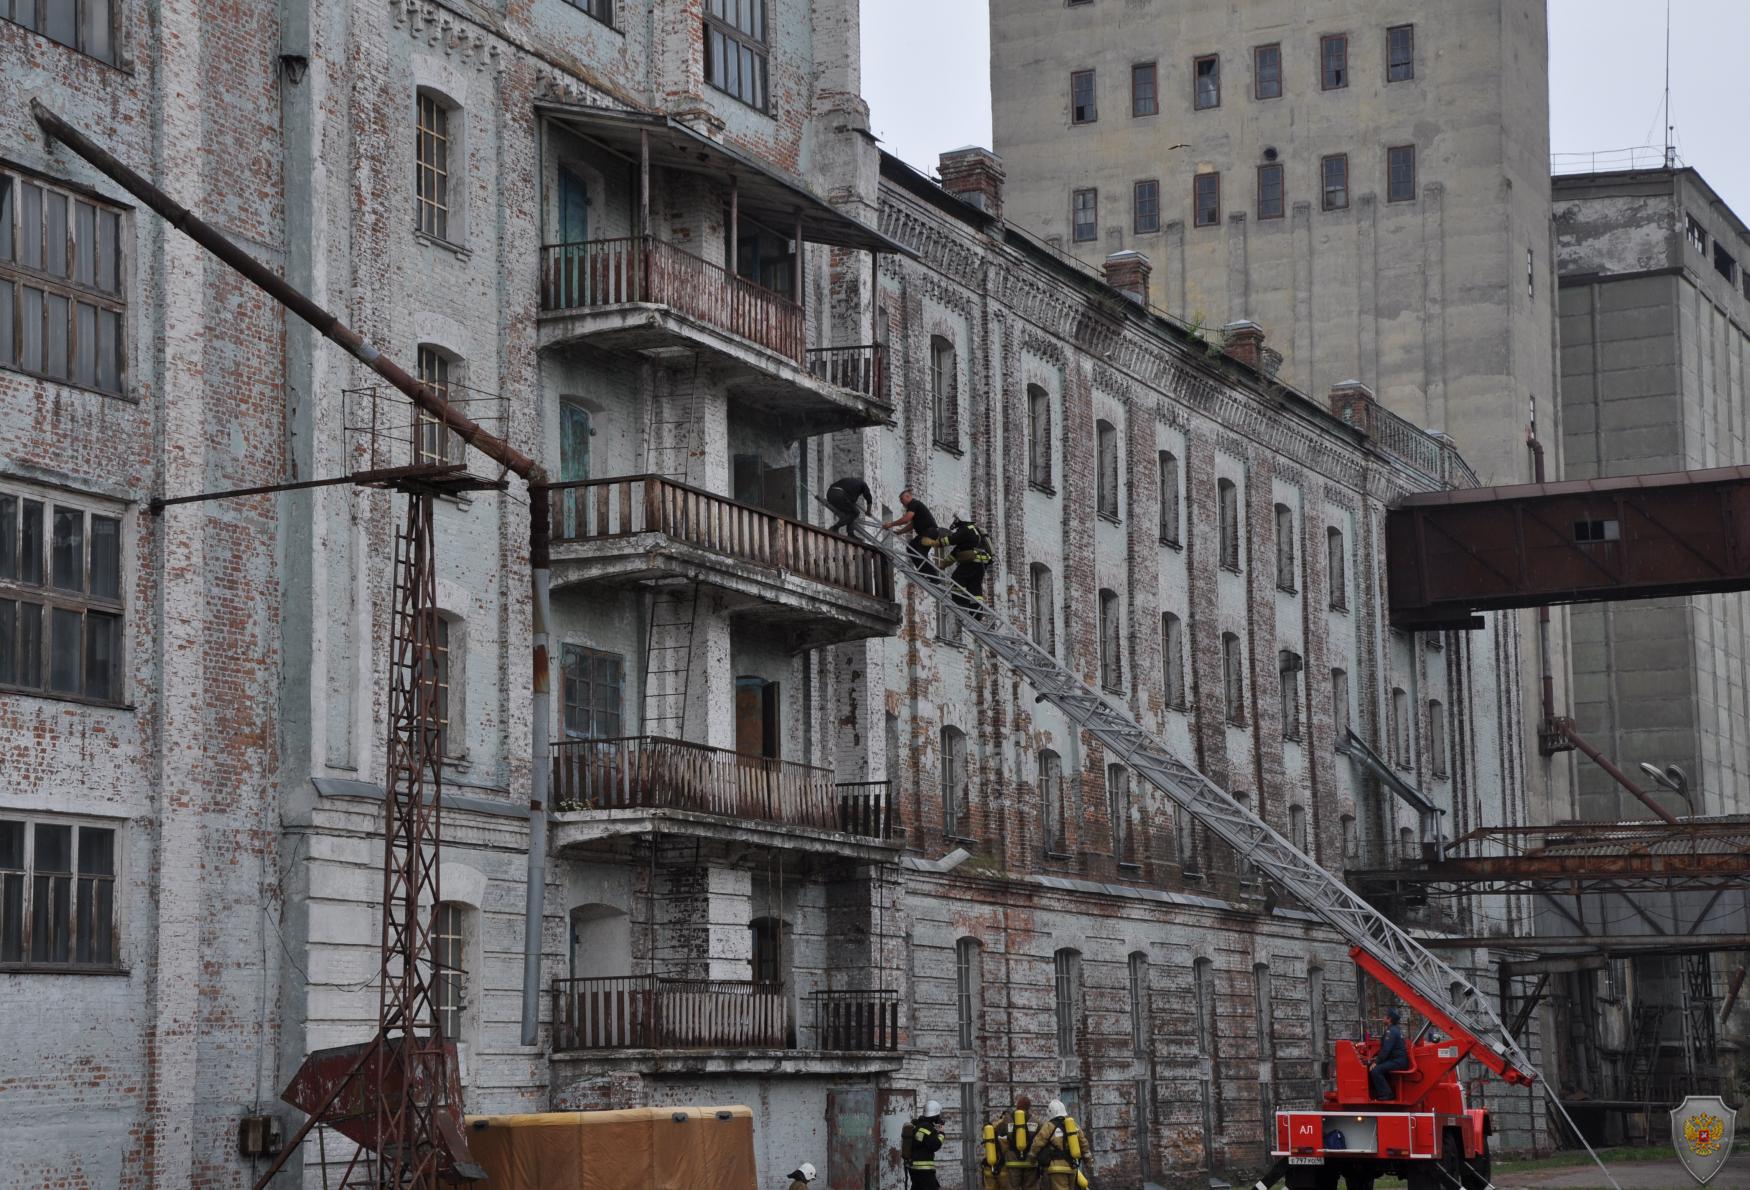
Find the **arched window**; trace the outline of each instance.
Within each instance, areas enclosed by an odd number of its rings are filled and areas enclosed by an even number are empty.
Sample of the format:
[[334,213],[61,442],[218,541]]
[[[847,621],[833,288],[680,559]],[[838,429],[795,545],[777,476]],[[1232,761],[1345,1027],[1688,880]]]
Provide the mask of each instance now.
[[1151,1013],[1151,1003],[1148,956],[1143,950],[1130,953],[1128,960],[1132,1051],[1134,1056],[1141,1058],[1148,1055],[1152,1031],[1150,1027]]
[[1346,751],[1348,747],[1348,735],[1350,728],[1349,682],[1347,672],[1340,668],[1332,668],[1331,673],[1331,688],[1334,746],[1339,751]]
[[1327,570],[1329,585],[1329,606],[1334,610],[1346,610],[1348,606],[1346,575],[1346,554],[1343,531],[1331,526],[1327,531]]
[[1162,617],[1162,637],[1164,692],[1165,703],[1170,709],[1184,710],[1187,705],[1182,622],[1174,613],[1164,613]]
[[1131,862],[1132,796],[1128,770],[1120,764],[1107,765],[1106,779],[1109,819],[1112,839],[1114,860],[1120,863]]
[[[465,445],[444,422],[422,409],[416,409],[414,415],[412,464],[417,465],[462,463]],[[460,356],[436,344],[422,343],[417,348],[417,366],[420,380],[445,402],[461,396],[458,391],[463,385],[464,363]]]
[[971,1052],[977,1047],[977,1020],[981,1007],[981,944],[976,938],[962,937],[956,944],[956,1006],[958,1047],[961,1052]]
[[1052,444],[1052,411],[1050,393],[1040,385],[1034,384],[1027,387],[1029,427],[1028,441],[1029,481],[1034,486],[1048,490],[1053,487]]
[[1046,750],[1038,754],[1038,777],[1042,802],[1044,844],[1046,852],[1058,855],[1067,854],[1067,815],[1062,758],[1054,751]]
[[1446,712],[1440,700],[1430,700],[1428,704],[1429,726],[1428,746],[1430,766],[1433,775],[1438,778],[1446,778],[1449,773]]
[[1119,493],[1120,475],[1118,435],[1115,425],[1100,419],[1096,424],[1097,468],[1097,510],[1100,516],[1116,520],[1120,514],[1120,500]]
[[957,727],[945,726],[940,733],[941,756],[942,794],[945,834],[963,838],[969,831],[967,754],[965,734]]
[[1122,654],[1123,631],[1119,597],[1114,590],[1102,588],[1098,595],[1101,682],[1105,689],[1116,692],[1123,691]]
[[1055,596],[1054,577],[1050,567],[1041,563],[1035,563],[1030,566],[1030,629],[1033,641],[1047,652],[1055,655]]
[[416,174],[415,214],[417,230],[435,239],[457,244],[464,243],[464,179],[466,175],[462,139],[464,123],[462,109],[447,97],[421,87],[417,93]]
[[1081,953],[1073,948],[1063,948],[1056,951],[1054,957],[1054,990],[1057,1052],[1060,1057],[1074,1057],[1077,1052],[1077,1038],[1082,999]]
[[930,340],[930,374],[932,405],[932,423],[934,442],[951,450],[959,450],[957,353],[954,343],[946,337],[935,335]]
[[1276,584],[1279,589],[1292,592],[1297,589],[1296,578],[1293,512],[1287,504],[1277,503],[1274,508],[1276,545]]
[[1168,451],[1160,451],[1158,455],[1159,511],[1160,516],[1159,535],[1163,543],[1175,545],[1180,544],[1180,471],[1179,462],[1175,455]]
[[1222,568],[1237,572],[1240,568],[1240,536],[1238,494],[1236,486],[1230,479],[1218,479],[1219,561]]
[[1244,676],[1244,659],[1239,638],[1235,633],[1222,633],[1222,645],[1224,688],[1224,705],[1227,722],[1234,725],[1245,725]]
[[1409,700],[1406,692],[1400,688],[1394,688],[1391,693],[1392,717],[1392,749],[1394,762],[1402,769],[1411,769],[1413,757],[1412,728]]
[[1300,739],[1300,675],[1303,668],[1303,661],[1299,654],[1287,649],[1279,651],[1279,679],[1281,728],[1284,739],[1295,740]]
[[1294,846],[1303,853],[1309,853],[1309,844],[1306,808],[1299,804],[1290,804],[1289,812],[1290,839]]

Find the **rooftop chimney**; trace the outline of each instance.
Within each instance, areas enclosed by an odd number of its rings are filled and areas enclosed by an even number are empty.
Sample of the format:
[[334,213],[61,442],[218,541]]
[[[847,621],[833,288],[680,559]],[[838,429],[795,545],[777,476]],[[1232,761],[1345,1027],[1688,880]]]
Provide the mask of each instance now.
[[1229,357],[1255,370],[1262,370],[1265,333],[1261,325],[1249,320],[1241,320],[1226,324],[1221,328],[1224,340],[1223,349]]
[[1356,427],[1369,436],[1373,435],[1374,423],[1373,411],[1376,404],[1372,390],[1359,380],[1350,379],[1338,382],[1331,388],[1328,400],[1331,412],[1349,425]]
[[1152,271],[1152,265],[1148,257],[1134,250],[1126,250],[1112,254],[1105,259],[1104,272],[1106,283],[1146,309],[1149,304],[1149,278]]
[[991,151],[980,147],[969,146],[940,154],[938,169],[943,189],[999,220],[1002,216],[1002,191],[1006,175],[1001,159]]

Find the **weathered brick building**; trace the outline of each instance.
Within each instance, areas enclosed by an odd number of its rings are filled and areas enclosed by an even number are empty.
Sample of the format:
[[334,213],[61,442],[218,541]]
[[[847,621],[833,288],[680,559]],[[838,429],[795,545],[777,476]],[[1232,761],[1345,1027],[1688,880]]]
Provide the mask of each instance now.
[[[1402,640],[1384,626],[1377,554],[1388,501],[1460,472],[1454,449],[1392,417],[1357,385],[1313,400],[1275,384],[1257,327],[1209,345],[1125,297],[1147,286],[1146,261],[1121,257],[1108,285],[1001,221],[1000,162],[973,151],[943,163],[960,200],[872,147],[858,90],[856,5],[848,0],[356,5],[305,0],[220,22],[202,8],[42,1],[30,20],[0,21],[5,142],[0,257],[0,753],[0,1099],[13,1109],[0,1155],[3,1185],[232,1186],[249,1183],[236,1120],[266,1110],[307,1051],[367,1037],[375,1017],[388,592],[398,496],[348,485],[164,508],[151,499],[348,474],[369,446],[406,460],[452,457],[452,443],[371,388],[374,379],[39,133],[27,110],[40,97],[553,470],[556,701],[554,787],[539,1042],[523,1046],[518,1025],[531,743],[524,491],[443,501],[438,521],[446,764],[439,984],[471,1111],[740,1100],[755,1107],[763,1178],[812,1159],[837,1186],[894,1180],[891,1122],[932,1096],[948,1105],[955,1160],[971,1121],[1021,1094],[1072,1099],[1094,1138],[1105,1186],[1189,1182],[1256,1164],[1269,1103],[1311,1096],[1326,1042],[1355,1028],[1359,996],[1342,948],[1069,731],[1059,715],[942,628],[871,550],[825,532],[812,493],[842,472],[867,474],[884,509],[909,482],[943,515],[975,515],[998,543],[992,597],[1332,868],[1416,849],[1425,828],[1335,749],[1350,729],[1449,812],[1444,833],[1525,816],[1512,622],[1438,640]],[[1512,931],[1518,906],[1482,901],[1466,932]]]

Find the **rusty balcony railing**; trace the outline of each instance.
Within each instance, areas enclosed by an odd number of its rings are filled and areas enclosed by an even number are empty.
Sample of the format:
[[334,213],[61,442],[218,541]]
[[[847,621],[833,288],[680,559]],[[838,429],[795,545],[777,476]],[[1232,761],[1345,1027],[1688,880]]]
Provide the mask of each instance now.
[[744,338],[800,365],[805,365],[804,310],[791,300],[658,238],[647,236],[544,245],[541,253],[541,304],[543,311],[563,311],[642,303],[665,306],[712,327]]
[[892,1051],[898,1049],[899,1000],[896,993],[888,991],[815,991],[810,997],[814,1010],[817,1049],[825,1051],[847,1052],[860,1051]]
[[559,483],[552,486],[554,542],[579,542],[654,533],[745,563],[788,571],[804,578],[879,599],[892,600],[894,587],[891,564],[876,550],[843,536],[653,474]]
[[749,981],[672,979],[648,976],[560,979],[553,983],[553,1051],[628,1049],[756,1049],[785,1048],[793,1044],[784,985]]
[[807,349],[806,356],[807,371],[833,385],[882,402],[888,402],[886,383],[885,348],[880,344],[857,345]]
[[884,790],[877,809],[870,793],[841,794],[829,769],[671,739],[643,736],[553,743],[553,796],[559,810],[678,809],[724,817],[855,834],[865,838],[884,839],[890,823]]

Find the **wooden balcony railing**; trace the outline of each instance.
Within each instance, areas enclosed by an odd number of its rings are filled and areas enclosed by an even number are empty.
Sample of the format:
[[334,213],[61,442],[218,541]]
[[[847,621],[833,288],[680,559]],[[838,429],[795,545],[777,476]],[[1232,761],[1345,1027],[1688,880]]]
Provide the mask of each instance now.
[[568,482],[552,485],[554,540],[561,543],[660,533],[690,545],[749,564],[788,571],[808,579],[885,600],[893,599],[892,566],[876,551],[849,538],[656,475],[639,476]]
[[793,1043],[785,992],[782,984],[746,981],[670,979],[646,976],[554,980],[553,988],[553,1050],[768,1048],[785,1048]]
[[817,1048],[828,1051],[892,1051],[898,1048],[899,1001],[895,993],[884,991],[817,991],[810,996],[814,1009]]
[[542,249],[541,304],[545,312],[645,303],[667,306],[698,321],[756,343],[802,366],[805,362],[804,311],[795,302],[663,240],[648,236],[545,245]]
[[862,345],[807,349],[807,367],[809,372],[835,386],[888,403],[885,369],[885,348],[880,344]]
[[885,839],[891,838],[896,829],[895,813],[889,780],[863,782],[839,783],[835,786],[838,799],[839,815],[839,829],[843,832],[868,838]]

